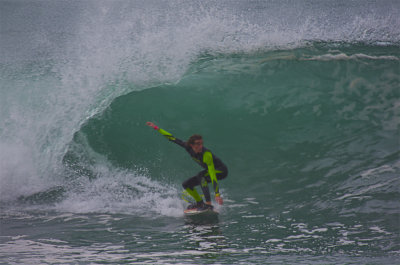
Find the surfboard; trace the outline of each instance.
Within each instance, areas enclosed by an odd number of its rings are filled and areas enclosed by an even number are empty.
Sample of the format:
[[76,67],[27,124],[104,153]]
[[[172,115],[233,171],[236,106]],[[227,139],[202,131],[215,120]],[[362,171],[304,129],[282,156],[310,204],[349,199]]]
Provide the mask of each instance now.
[[218,212],[213,209],[206,209],[202,210],[194,209],[186,209],[188,210],[184,210],[184,215],[187,216],[218,216]]
[[184,216],[185,220],[188,224],[201,225],[207,225],[214,224],[219,222],[218,212],[212,209],[199,210],[195,209],[188,209],[184,211]]

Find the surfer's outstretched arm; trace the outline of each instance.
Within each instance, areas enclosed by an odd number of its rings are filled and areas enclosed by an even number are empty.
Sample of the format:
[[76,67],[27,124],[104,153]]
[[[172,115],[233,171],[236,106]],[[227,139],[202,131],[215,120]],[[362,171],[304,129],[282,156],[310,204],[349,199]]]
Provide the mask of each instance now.
[[152,122],[147,122],[146,125],[147,125],[158,131],[165,137],[170,141],[171,141],[185,148],[186,148],[186,146],[185,142],[173,136],[173,135],[166,131],[160,128]]

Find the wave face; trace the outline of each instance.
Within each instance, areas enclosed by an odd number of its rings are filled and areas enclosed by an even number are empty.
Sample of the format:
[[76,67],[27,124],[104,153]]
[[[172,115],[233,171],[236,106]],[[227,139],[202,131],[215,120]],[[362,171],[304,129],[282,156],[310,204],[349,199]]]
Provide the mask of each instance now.
[[[5,222],[34,211],[53,213],[62,220],[59,213],[129,215],[153,219],[180,218],[184,205],[180,199],[181,182],[199,171],[184,151],[145,126],[145,121],[152,121],[183,140],[195,133],[202,133],[207,147],[215,152],[229,167],[229,177],[220,184],[227,204],[221,211],[226,218],[227,236],[239,238],[243,246],[224,241],[227,253],[236,253],[225,262],[234,264],[247,256],[242,253],[253,253],[255,264],[268,254],[303,253],[307,255],[333,254],[331,262],[360,262],[352,259],[336,259],[337,255],[389,256],[390,264],[400,251],[399,230],[400,142],[400,18],[394,11],[400,8],[398,1],[363,2],[287,1],[165,1],[95,1],[91,2],[3,1],[1,5],[0,70],[1,81],[0,128],[0,199]],[[143,261],[163,262],[164,254],[143,257]],[[103,260],[114,260],[110,251]],[[17,239],[7,244],[26,244]],[[295,258],[288,263],[301,261]]]

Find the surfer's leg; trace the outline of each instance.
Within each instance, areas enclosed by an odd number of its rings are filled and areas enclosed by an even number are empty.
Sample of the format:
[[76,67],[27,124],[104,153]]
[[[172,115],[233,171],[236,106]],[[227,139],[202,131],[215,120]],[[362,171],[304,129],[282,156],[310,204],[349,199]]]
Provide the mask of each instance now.
[[[200,185],[205,198],[206,203],[211,203],[211,198],[208,183],[211,183],[211,180],[207,170],[204,170],[200,172],[195,176],[190,178],[183,182],[182,186],[188,193],[190,195],[197,201],[195,202],[200,202],[202,201],[201,197],[196,190],[195,187],[196,186]],[[217,179],[219,180],[224,179],[227,175],[227,170],[216,170],[217,174]]]
[[183,182],[182,186],[188,193],[190,195],[194,198],[196,202],[198,202],[202,201],[201,197],[198,193],[195,188],[195,186],[200,185],[200,182],[197,176],[193,176],[195,177],[192,177]]
[[196,183],[199,183],[201,187],[206,202],[210,204],[211,202],[211,198],[209,190],[208,183],[211,181],[209,177],[207,178],[206,176],[208,171],[206,170],[204,170],[200,172],[195,176],[197,179]]
[[[200,179],[201,187],[207,203],[210,204],[211,204],[211,198],[209,190],[208,183],[211,183],[211,179],[207,170],[206,170],[199,173],[198,176]],[[227,177],[227,170],[225,169],[221,170],[216,170],[216,176],[218,180],[221,180]]]
[[201,188],[205,198],[206,203],[209,203],[210,205],[211,199],[211,198],[209,190],[208,183],[205,177],[202,177],[201,180]]
[[195,189],[195,186],[201,185],[201,188],[205,198],[206,203],[207,202],[211,202],[211,198],[208,186],[208,182],[210,182],[210,181],[209,177],[205,177],[207,170],[202,170],[204,171],[199,172],[196,176],[192,177],[185,181],[182,185],[185,190],[198,202],[202,200],[200,196]]

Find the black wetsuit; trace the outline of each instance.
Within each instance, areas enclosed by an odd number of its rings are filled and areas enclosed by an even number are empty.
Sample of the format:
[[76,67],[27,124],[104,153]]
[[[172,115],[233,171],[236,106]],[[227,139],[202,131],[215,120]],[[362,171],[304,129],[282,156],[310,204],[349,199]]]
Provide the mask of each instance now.
[[189,189],[193,190],[195,186],[201,185],[202,190],[204,195],[207,202],[211,201],[210,193],[208,187],[208,183],[213,183],[215,194],[219,194],[218,180],[226,178],[228,174],[228,170],[226,165],[216,156],[209,150],[204,147],[200,153],[195,153],[191,146],[190,146],[185,142],[173,136],[169,133],[162,129],[158,128],[158,131],[169,140],[177,144],[182,147],[187,151],[194,161],[205,169],[201,171],[196,175],[184,181],[182,185],[185,190]]

